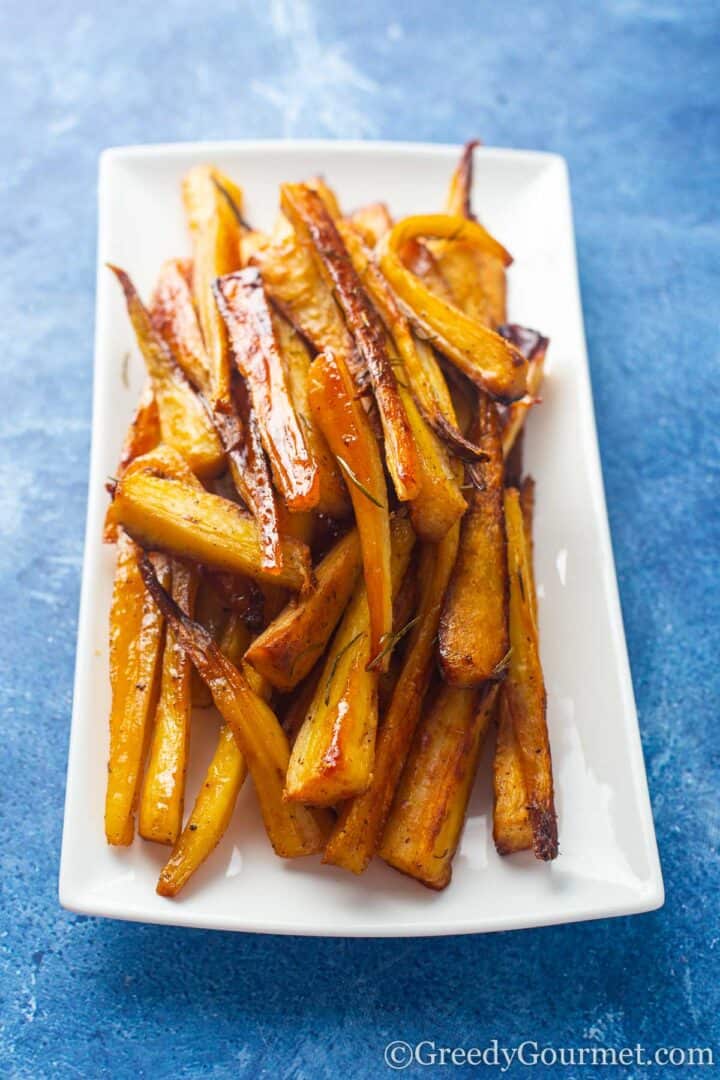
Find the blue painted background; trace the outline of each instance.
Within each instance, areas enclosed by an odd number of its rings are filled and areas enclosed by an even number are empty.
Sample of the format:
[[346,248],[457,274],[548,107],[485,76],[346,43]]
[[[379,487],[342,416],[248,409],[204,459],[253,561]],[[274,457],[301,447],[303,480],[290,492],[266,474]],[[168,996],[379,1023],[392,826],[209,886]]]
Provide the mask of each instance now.
[[[366,3],[125,1],[122,5],[4,0],[0,5],[0,100],[8,120],[2,136],[0,514],[0,665],[2,868],[0,1073],[17,1077],[382,1076],[382,1048],[392,1038],[468,1045],[534,1039],[559,1045],[713,1044],[720,1055],[717,674],[718,554],[718,250],[720,18],[715,0],[610,0],[587,5],[555,0]],[[61,912],[56,896],[90,432],[97,154],[106,145],[151,141],[266,136],[344,136],[459,141],[474,133],[492,144],[554,150],[568,157],[572,176],[582,285],[604,469],[625,620],[667,892],[665,909],[642,917],[496,936],[396,943],[259,938],[96,921]]]

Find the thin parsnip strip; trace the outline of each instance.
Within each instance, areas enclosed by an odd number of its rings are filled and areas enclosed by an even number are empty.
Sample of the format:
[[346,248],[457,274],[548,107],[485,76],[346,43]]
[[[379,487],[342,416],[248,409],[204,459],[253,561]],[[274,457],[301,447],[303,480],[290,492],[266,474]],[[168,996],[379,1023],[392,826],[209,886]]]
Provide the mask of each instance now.
[[458,846],[483,743],[494,713],[497,687],[493,686],[486,691],[458,689],[443,685],[425,707],[394,801],[378,854],[392,866],[433,889],[442,890],[451,882],[452,862]]
[[546,717],[546,695],[539,653],[538,634],[532,599],[533,587],[529,552],[519,491],[509,487],[505,494],[505,513],[507,533],[510,592],[509,620],[511,648],[507,676],[503,690],[520,753],[527,794],[528,813],[533,834],[533,846],[536,857],[545,860],[554,859],[558,854],[557,824],[554,806],[552,764]]
[[398,222],[379,244],[380,266],[410,320],[476,385],[503,401],[517,400],[525,391],[527,362],[520,352],[511,344],[478,321],[467,316],[456,306],[435,293],[403,264],[401,254],[406,243],[421,236],[462,241],[498,257],[507,265],[510,259],[503,248],[477,223],[457,217],[437,214],[411,217]]
[[247,775],[247,766],[229,725],[222,725],[218,739],[217,746],[188,820],[168,860],[162,868],[156,888],[157,894],[170,898],[176,896],[217,846],[229,826],[239,792]]
[[327,815],[283,800],[282,791],[289,758],[289,748],[287,738],[272,710],[251,688],[243,674],[225,658],[216,644],[203,628],[185,616],[161,586],[148,559],[143,557],[140,566],[146,586],[185,650],[211,690],[216,707],[232,731],[252,777],[266,830],[276,854],[288,858],[310,854],[322,848],[329,824]]
[[475,148],[480,145],[479,140],[474,139],[465,143],[456,167],[453,171],[446,196],[445,205],[445,212],[451,215],[476,220],[472,205],[473,165],[473,156]]
[[170,350],[164,338],[158,333],[129,276],[120,267],[110,266],[121,286],[125,297],[128,313],[153,386],[163,441],[181,454],[198,477],[206,479],[218,474],[224,467],[225,457],[221,443],[200,399]]
[[[261,539],[258,524],[237,505],[195,486],[182,472],[183,461],[175,454],[175,470],[169,472],[164,460],[157,460],[157,452],[135,460],[115,486],[110,516],[144,547],[163,550],[223,570],[244,575],[268,584],[278,584],[296,591],[307,589],[312,583],[308,547],[290,536],[281,539],[282,567],[278,572],[270,572],[263,566]],[[165,459],[173,452],[165,450]]]
[[415,497],[419,489],[417,452],[406,412],[400,396],[397,380],[387,350],[383,324],[364,289],[336,225],[321,196],[305,185],[287,184],[281,186],[281,205],[300,238],[311,246],[342,311],[368,373],[383,428],[386,461],[399,499],[404,502]]
[[276,312],[273,319],[278,345],[284,361],[290,393],[295,411],[303,427],[308,447],[317,469],[319,481],[319,492],[316,511],[337,519],[344,519],[352,514],[352,506],[342,474],[322,432],[313,419],[309,401],[309,377],[311,358],[305,342],[286,318]]
[[400,673],[386,714],[381,720],[376,743],[373,776],[367,791],[344,804],[324,852],[323,861],[341,866],[355,873],[362,873],[377,850],[420,714],[423,700],[431,675],[434,644],[439,622],[442,600],[456,556],[460,528],[456,524],[438,545],[426,545],[422,548],[418,569],[420,596],[416,622],[410,633]]
[[392,595],[390,565],[390,520],[387,488],[379,449],[365,412],[355,393],[355,388],[342,358],[326,353],[316,358],[311,367],[309,388],[310,402],[313,415],[343,471],[353,505],[361,546],[364,576],[367,587],[370,616],[370,655],[374,656],[381,649],[383,637],[392,630]]
[[468,494],[469,508],[463,519],[457,559],[444,602],[439,634],[439,658],[444,678],[452,686],[465,688],[478,686],[486,680],[500,677],[508,655],[508,577],[504,518],[503,461],[499,415],[494,402],[483,394],[478,402],[478,418],[474,435],[488,457],[471,468],[475,483]]
[[239,243],[241,232],[238,216],[241,207],[242,193],[221,172],[209,166],[196,166],[186,175],[182,183],[182,196],[193,249],[193,291],[209,365],[210,384],[207,391],[213,409],[231,410],[231,363],[226,331],[215,302],[213,284],[216,278],[239,269]]
[[170,259],[163,264],[153,292],[150,308],[151,319],[154,327],[167,343],[180,366],[197,390],[207,396],[211,394],[211,377],[209,360],[199,323],[192,290],[192,264],[190,260]]
[[497,731],[493,770],[494,808],[493,813],[493,837],[498,854],[505,855],[533,848],[533,834],[528,812],[528,798],[523,772],[521,756],[503,686],[499,694],[497,713]]
[[249,389],[254,413],[258,420],[263,446],[271,464],[276,483],[289,508],[295,510],[306,510],[316,506],[319,495],[319,477],[300,422],[294,410],[283,360],[276,338],[272,315],[258,270],[253,267],[216,279],[214,290],[217,303],[227,328],[235,362]]
[[[159,695],[148,761],[146,766],[138,817],[138,832],[145,839],[166,844],[174,844],[179,836],[182,824],[190,729],[192,664],[177,640],[172,627],[167,627],[163,656]],[[198,568],[174,558],[171,562],[171,595],[183,612],[192,617],[198,578]]]
[[[306,718],[295,741],[286,778],[286,798],[319,806],[330,806],[366,790],[372,774],[378,713],[378,674],[369,668],[373,658],[370,651],[369,616],[365,583],[361,579],[326,657],[324,668]],[[391,569],[393,589],[397,593],[407,569],[415,537],[407,518],[395,517],[392,522],[392,546]],[[388,663],[396,635],[386,645]]]
[[[219,732],[216,749],[198,793],[191,813],[159,878],[156,891],[161,895],[171,897],[176,895],[217,846],[228,828],[239,792],[247,774],[247,767],[230,726],[224,724]],[[220,650],[237,667],[249,642],[249,632],[240,615],[232,611],[220,640]],[[268,700],[270,688],[258,674],[249,668],[243,668],[248,682],[257,695]]]
[[292,601],[254,641],[247,652],[247,661],[279,690],[290,691],[303,680],[321,656],[352,595],[362,564],[358,530],[354,529],[337,543],[315,569],[316,588],[307,598]]
[[[120,533],[117,548],[117,561],[110,615],[110,654],[109,658],[111,693],[110,736],[105,812],[105,831],[108,844],[127,846],[133,841],[135,813],[158,690],[165,632],[162,614],[145,588],[138,565],[138,548],[126,534]],[[161,580],[168,584],[169,561],[163,556],[155,556]]]
[[529,410],[537,401],[543,381],[545,361],[549,340],[537,332],[514,324],[509,324],[498,327],[498,332],[509,339],[521,350],[528,360],[527,389],[525,396],[509,407],[503,434],[503,451],[507,459],[520,432],[523,428]]

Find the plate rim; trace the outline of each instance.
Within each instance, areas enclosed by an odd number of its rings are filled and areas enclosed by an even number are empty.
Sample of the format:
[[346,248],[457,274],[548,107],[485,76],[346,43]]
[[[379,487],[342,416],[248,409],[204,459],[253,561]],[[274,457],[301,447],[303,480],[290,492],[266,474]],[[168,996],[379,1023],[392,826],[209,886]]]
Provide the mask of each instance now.
[[665,891],[624,626],[598,439],[578,267],[568,162],[561,154],[541,150],[480,146],[481,156],[532,161],[559,169],[563,192],[564,238],[571,252],[567,286],[572,289],[582,346],[578,362],[583,417],[580,428],[594,481],[591,493],[599,525],[598,539],[608,577],[607,606],[623,702],[633,781],[638,799],[644,847],[649,869],[645,884],[626,897],[591,909],[587,904],[573,913],[561,912],[526,918],[486,916],[481,920],[461,920],[453,924],[429,921],[427,917],[399,925],[395,922],[323,928],[296,920],[284,922],[256,920],[231,924],[222,916],[195,917],[183,912],[182,904],[154,913],[97,899],[69,876],[71,777],[77,772],[82,743],[79,716],[78,688],[89,659],[90,612],[92,603],[89,561],[99,493],[95,482],[100,463],[101,432],[97,421],[106,392],[100,370],[101,342],[106,315],[101,300],[102,256],[108,224],[104,217],[108,174],[115,165],[193,154],[250,153],[292,154],[298,151],[325,153],[379,155],[398,152],[404,155],[456,156],[462,146],[456,143],[379,140],[307,139],[208,140],[121,145],[104,148],[98,156],[98,220],[96,253],[95,320],[92,371],[92,400],[87,502],[73,684],[73,695],[66,774],[58,891],[60,906],[73,913],[142,923],[263,934],[339,938],[391,938],[451,936],[525,929],[645,913],[663,907]]

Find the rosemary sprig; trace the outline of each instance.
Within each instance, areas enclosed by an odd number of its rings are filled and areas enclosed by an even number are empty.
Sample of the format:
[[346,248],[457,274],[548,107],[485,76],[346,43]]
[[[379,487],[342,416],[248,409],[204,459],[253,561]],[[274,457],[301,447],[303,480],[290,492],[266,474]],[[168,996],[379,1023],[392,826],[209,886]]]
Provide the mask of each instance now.
[[348,478],[373,504],[382,509],[386,508],[384,503],[378,500],[362,483],[357,477],[351,468],[343,458],[336,455],[336,458],[342,470]]
[[417,615],[396,633],[387,633],[381,636],[382,647],[377,656],[372,659],[368,665],[368,670],[373,670],[381,664],[386,655],[394,650],[399,641],[420,621],[422,615]]
[[350,648],[360,639],[365,636],[365,632],[361,631],[350,640],[336,655],[326,682],[326,690],[324,700],[325,707],[329,706],[330,700],[330,695],[332,683],[341,659]]
[[512,647],[510,647],[507,652],[499,662],[495,666],[492,670],[490,677],[492,679],[498,679],[504,676],[505,672],[508,668],[512,652]]

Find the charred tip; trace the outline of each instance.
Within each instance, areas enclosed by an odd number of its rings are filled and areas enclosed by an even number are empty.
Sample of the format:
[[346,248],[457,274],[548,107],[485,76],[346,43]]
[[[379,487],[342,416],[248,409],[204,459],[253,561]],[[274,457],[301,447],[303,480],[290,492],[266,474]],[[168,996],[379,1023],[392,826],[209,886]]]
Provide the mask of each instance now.
[[536,858],[543,861],[551,861],[557,858],[559,852],[556,815],[553,808],[532,806],[528,810],[533,834],[533,850]]
[[549,339],[536,330],[517,324],[503,324],[497,328],[497,333],[516,348],[525,360],[530,361],[547,350],[549,343]]

